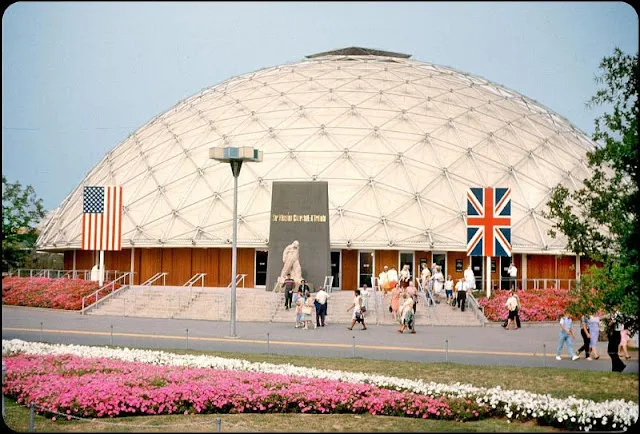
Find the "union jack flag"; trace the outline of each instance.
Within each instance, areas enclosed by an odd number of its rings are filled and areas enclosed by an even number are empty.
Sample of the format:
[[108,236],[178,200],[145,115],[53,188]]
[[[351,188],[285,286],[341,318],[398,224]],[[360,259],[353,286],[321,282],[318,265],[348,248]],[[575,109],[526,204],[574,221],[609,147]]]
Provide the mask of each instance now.
[[467,194],[467,256],[511,256],[512,247],[510,242],[511,228],[511,188],[478,187],[480,188],[470,188]]

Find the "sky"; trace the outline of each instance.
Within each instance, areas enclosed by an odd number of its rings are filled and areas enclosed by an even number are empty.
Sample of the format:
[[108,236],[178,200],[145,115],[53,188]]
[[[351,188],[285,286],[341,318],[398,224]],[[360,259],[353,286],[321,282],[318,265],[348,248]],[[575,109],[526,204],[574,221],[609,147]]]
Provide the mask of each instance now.
[[628,3],[619,2],[138,2],[16,2],[4,10],[2,21],[2,173],[10,181],[32,186],[47,210],[56,209],[101,159],[132,133],[185,98],[237,75],[276,65],[301,61],[307,55],[350,46],[357,46],[411,54],[412,59],[453,68],[482,77],[516,91],[557,112],[587,134],[593,134],[595,118],[603,113],[604,108],[588,109],[585,104],[600,86],[595,81],[602,58],[611,55],[616,47],[629,54],[638,53],[638,14]]

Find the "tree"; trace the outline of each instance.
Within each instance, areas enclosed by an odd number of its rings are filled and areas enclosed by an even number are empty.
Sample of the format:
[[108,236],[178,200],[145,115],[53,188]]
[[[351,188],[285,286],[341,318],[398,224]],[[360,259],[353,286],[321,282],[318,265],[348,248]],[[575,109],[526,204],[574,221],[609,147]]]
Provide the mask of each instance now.
[[638,54],[631,56],[616,48],[612,56],[606,57],[599,63],[603,74],[595,78],[596,82],[604,85],[587,103],[588,108],[605,105],[611,107],[610,112],[596,118],[593,139],[598,144],[595,150],[587,154],[588,165],[593,175],[584,181],[584,187],[572,192],[560,184],[554,188],[545,215],[556,222],[549,233],[552,237],[556,236],[556,228],[568,237],[568,248],[577,254],[589,257],[600,263],[602,267],[590,267],[578,287],[578,300],[574,310],[590,313],[602,308],[609,313],[619,309],[631,333],[637,331],[638,305],[638,250],[640,243],[638,228],[638,118]]
[[38,234],[35,226],[45,215],[41,199],[37,198],[33,187],[29,185],[24,188],[19,182],[9,183],[3,174],[2,179],[2,268],[3,272],[13,268],[22,268],[35,252],[35,245]]

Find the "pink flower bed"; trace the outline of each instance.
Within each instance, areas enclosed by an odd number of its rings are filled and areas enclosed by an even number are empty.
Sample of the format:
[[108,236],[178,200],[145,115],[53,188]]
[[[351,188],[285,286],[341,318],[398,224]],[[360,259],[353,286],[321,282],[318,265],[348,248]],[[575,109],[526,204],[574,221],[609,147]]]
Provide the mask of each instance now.
[[[97,282],[75,279],[58,278],[54,279],[46,278],[38,278],[4,277],[2,281],[2,303],[8,305],[12,305],[49,308],[57,309],[80,310],[82,306],[82,297],[89,295],[98,289]],[[105,292],[101,297],[107,295]]]
[[481,418],[486,411],[470,400],[434,398],[409,392],[384,389],[370,384],[353,384],[331,380],[273,374],[153,365],[136,362],[125,362],[106,358],[90,359],[67,355],[18,355],[6,357],[7,376],[3,389],[5,394],[16,399],[21,404],[35,403],[43,409],[42,414],[56,412],[79,417],[105,417],[185,413],[364,413],[425,418],[466,420]]
[[[567,289],[544,288],[546,289],[530,289],[517,291],[521,302],[521,309],[519,313],[521,321],[555,321],[560,318],[569,304],[576,300],[574,297],[570,296]],[[508,317],[508,311],[505,305],[507,299],[509,295],[508,291],[499,290],[494,292],[491,299],[487,299],[483,297],[478,298],[478,303],[484,307],[484,313],[487,319],[491,321],[502,321]]]

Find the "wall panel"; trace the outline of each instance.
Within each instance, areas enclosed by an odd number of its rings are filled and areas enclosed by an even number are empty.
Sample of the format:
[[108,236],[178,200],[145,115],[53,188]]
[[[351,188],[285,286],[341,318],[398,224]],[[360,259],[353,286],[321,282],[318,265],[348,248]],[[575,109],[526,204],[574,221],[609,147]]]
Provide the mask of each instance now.
[[[193,276],[191,262],[191,252],[192,248],[174,248],[165,250],[172,250],[172,257],[170,265],[171,269],[171,273],[173,276],[174,285],[182,286]],[[166,270],[167,266],[165,264],[163,258],[163,266]],[[196,285],[199,286],[203,283],[199,281]]]
[[[447,252],[447,274],[452,276],[455,283],[458,279],[463,277],[464,270],[469,263],[469,259],[465,252]],[[463,260],[463,268],[461,272],[456,272],[456,259],[460,259]],[[444,276],[446,280],[447,276]]]
[[[398,264],[398,250],[375,250],[375,272],[377,277],[381,273],[385,265],[389,267],[390,270],[394,266],[399,273]],[[356,274],[358,271],[356,269]],[[356,266],[357,268],[357,261]]]
[[249,288],[254,288],[254,271],[255,253],[255,249],[251,248],[239,248],[237,254],[238,252],[237,263],[237,274],[246,274],[244,283],[244,287]]
[[[142,248],[140,251],[140,265],[139,269],[140,277],[140,284],[159,272],[166,271],[162,269],[163,249],[157,248]],[[160,279],[153,284],[156,285],[162,285],[162,279]],[[169,281],[170,275],[167,275],[167,285],[170,285]]]
[[358,271],[358,251],[350,249],[343,249],[341,254],[342,266],[342,290],[353,290],[357,289]]
[[430,269],[432,261],[432,257],[431,252],[425,251],[415,251],[415,265],[416,269],[414,274],[419,280],[420,278],[422,269],[420,263],[421,259],[425,259],[427,265]]
[[231,283],[232,277],[231,278],[232,255],[232,248],[224,248],[222,249],[218,249],[219,253],[218,260],[218,286],[225,287]]

